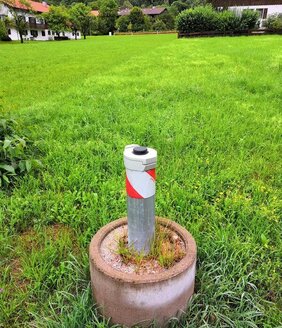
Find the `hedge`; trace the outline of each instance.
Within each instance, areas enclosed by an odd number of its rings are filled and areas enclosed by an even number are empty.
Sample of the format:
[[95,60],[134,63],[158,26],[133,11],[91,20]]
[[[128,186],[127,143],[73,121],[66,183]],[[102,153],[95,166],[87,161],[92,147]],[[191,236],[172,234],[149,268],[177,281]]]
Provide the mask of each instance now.
[[182,33],[200,32],[211,31],[237,31],[251,29],[257,27],[259,13],[255,11],[251,10],[244,10],[239,16],[235,12],[229,11],[216,12],[210,5],[205,6],[200,6],[193,9],[184,10],[177,16],[176,21],[177,30]]

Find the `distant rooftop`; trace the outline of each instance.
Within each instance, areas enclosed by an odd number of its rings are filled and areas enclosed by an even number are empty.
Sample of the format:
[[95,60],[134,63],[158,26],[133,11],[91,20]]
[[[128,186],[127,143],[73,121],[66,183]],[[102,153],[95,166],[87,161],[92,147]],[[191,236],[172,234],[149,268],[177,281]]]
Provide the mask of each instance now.
[[30,7],[27,6],[23,4],[18,0],[2,0],[3,3],[13,8],[15,8],[25,10],[30,10],[41,13],[47,12],[49,11],[49,7],[47,3],[45,2],[41,2],[43,3],[27,0],[24,1],[30,5]]
[[[166,8],[162,7],[154,7],[150,8],[143,8],[141,9],[143,13],[143,14],[148,15],[153,15],[151,16],[158,15],[159,15],[165,11],[166,11]],[[126,16],[130,14],[131,10],[131,9],[126,8],[126,9],[119,10],[118,13],[119,16]]]
[[96,17],[99,16],[99,11],[97,10],[93,10],[89,13],[92,13],[90,14]]

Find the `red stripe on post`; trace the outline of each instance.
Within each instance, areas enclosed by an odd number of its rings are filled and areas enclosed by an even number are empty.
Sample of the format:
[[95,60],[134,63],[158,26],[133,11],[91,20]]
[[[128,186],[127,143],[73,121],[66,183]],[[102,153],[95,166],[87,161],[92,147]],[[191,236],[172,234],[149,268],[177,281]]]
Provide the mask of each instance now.
[[134,198],[142,199],[143,197],[133,188],[128,179],[126,175],[126,190],[129,197]]
[[148,173],[155,181],[156,179],[156,170],[154,169],[152,169],[145,172]]

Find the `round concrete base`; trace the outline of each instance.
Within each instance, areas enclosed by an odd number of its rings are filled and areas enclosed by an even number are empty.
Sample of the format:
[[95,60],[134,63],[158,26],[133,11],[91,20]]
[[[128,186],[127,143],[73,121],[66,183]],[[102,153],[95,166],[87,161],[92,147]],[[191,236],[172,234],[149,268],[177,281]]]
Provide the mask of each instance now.
[[146,327],[153,321],[159,326],[164,326],[171,317],[179,317],[187,307],[187,303],[192,295],[194,290],[195,273],[196,265],[196,244],[190,233],[185,229],[173,221],[161,218],[157,218],[159,223],[179,235],[184,242],[186,255],[182,260],[163,272],[147,274],[129,273],[122,272],[115,269],[102,258],[101,253],[101,244],[107,235],[122,226],[126,226],[127,222],[126,217],[110,223],[99,230],[93,238],[90,244],[90,268],[92,288],[94,298],[102,313],[105,317],[110,318],[112,323],[119,324],[129,327],[136,325]]

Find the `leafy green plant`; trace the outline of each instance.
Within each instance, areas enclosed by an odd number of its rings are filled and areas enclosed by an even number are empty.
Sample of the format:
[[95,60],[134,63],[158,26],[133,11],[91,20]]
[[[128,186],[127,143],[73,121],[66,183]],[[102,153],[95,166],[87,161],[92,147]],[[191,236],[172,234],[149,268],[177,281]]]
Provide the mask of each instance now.
[[176,19],[176,23],[177,29],[181,32],[194,32],[211,31],[215,30],[217,25],[218,15],[209,4],[206,6],[201,6],[191,9],[185,10],[178,15]]
[[193,9],[186,10],[182,12],[177,16],[176,23],[178,31],[186,33],[193,32],[218,31],[236,31],[250,29],[257,27],[258,19],[258,12],[253,10],[244,10],[241,15],[237,15],[237,14],[231,11],[227,11],[219,12],[215,11],[211,6],[207,5],[208,6],[200,6]]
[[270,16],[269,16],[266,22],[266,27],[270,29],[275,31],[278,30],[282,30],[282,14],[275,14]]
[[3,41],[7,39],[8,37],[7,29],[5,24],[3,20],[0,20],[0,41]]
[[126,32],[128,31],[128,27],[130,20],[129,22],[129,17],[127,16],[121,16],[117,19],[116,24],[116,28],[117,28],[119,32]]
[[239,16],[237,15],[232,11],[225,10],[225,11],[219,13],[218,15],[217,30],[224,32],[229,31],[237,31],[241,29],[241,21]]
[[14,131],[14,127],[16,124],[15,120],[1,118],[0,121],[0,186],[8,186],[14,181],[16,177],[30,171],[33,168],[37,167],[41,165],[40,161],[28,158],[27,153],[28,144],[30,143],[27,138],[18,136]]
[[130,13],[129,16],[130,23],[132,24],[132,31],[137,32],[137,31],[141,31],[145,29],[145,21],[144,17],[145,17],[141,9],[137,7],[133,7],[133,8]]
[[258,23],[259,15],[258,11],[246,9],[245,11],[244,9],[241,15],[241,22],[240,22],[242,31],[243,30],[246,29],[253,29],[257,27],[258,27]]
[[153,30],[158,31],[163,31],[167,29],[165,24],[162,20],[158,19],[154,22],[154,23],[152,27],[153,27]]

